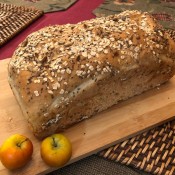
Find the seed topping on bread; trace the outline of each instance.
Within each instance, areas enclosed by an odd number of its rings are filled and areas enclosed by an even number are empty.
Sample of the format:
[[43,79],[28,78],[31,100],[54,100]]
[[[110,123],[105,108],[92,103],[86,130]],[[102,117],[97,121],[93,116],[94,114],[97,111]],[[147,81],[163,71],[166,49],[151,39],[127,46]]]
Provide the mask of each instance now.
[[[76,78],[85,79],[90,78],[95,79],[96,76],[102,74],[108,74],[112,73],[115,74],[121,70],[118,68],[121,64],[129,62],[128,57],[131,57],[133,62],[139,62],[139,55],[145,52],[152,52],[160,64],[161,62],[158,57],[162,49],[168,46],[166,39],[163,43],[159,43],[159,40],[163,37],[164,33],[163,29],[161,27],[156,29],[154,26],[150,26],[148,22],[147,13],[142,13],[141,17],[136,19],[135,16],[141,13],[138,11],[124,11],[122,14],[93,19],[89,21],[84,21],[77,24],[57,25],[44,28],[28,36],[24,42],[17,49],[13,57],[17,57],[9,64],[13,65],[18,74],[22,71],[30,71],[33,76],[28,80],[28,84],[32,83],[44,83],[47,87],[47,92],[52,95],[57,90],[62,96],[69,91],[66,86],[65,77],[70,76],[70,78]],[[33,91],[35,96],[39,96],[42,92],[37,89]],[[116,66],[118,69],[116,72]]]

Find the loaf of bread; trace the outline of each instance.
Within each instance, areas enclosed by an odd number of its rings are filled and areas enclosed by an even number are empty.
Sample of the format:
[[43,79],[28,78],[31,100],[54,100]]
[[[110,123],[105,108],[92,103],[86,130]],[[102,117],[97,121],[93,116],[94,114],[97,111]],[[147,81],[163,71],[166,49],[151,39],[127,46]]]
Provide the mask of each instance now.
[[160,85],[170,79],[175,74],[175,43],[160,25],[155,21],[151,15],[137,11],[124,11],[122,14],[93,19],[75,24],[58,25],[46,27],[29,35],[18,47],[11,58],[8,69],[9,73],[9,82],[13,92],[35,136],[39,138],[43,138],[53,133],[61,131],[108,108],[122,100],[124,100]]

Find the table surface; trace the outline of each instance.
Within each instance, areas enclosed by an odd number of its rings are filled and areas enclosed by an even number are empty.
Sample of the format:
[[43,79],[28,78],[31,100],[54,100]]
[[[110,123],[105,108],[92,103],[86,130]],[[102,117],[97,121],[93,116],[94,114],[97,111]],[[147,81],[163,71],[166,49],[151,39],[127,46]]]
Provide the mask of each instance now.
[[93,18],[95,18],[95,15],[91,12],[100,5],[104,0],[78,0],[75,4],[65,11],[61,11],[52,13],[49,13],[45,14],[29,26],[4,45],[1,47],[0,48],[0,60],[11,57],[13,53],[17,47],[29,34],[42,28],[50,25],[61,24],[72,23],[76,23],[85,20]]

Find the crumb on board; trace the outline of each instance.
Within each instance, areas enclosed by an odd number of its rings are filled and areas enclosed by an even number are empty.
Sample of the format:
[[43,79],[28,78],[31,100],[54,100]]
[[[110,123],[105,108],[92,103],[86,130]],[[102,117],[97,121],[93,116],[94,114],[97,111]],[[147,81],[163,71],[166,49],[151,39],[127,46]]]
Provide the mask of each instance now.
[[11,122],[12,121],[12,117],[9,117],[8,120],[9,121]]

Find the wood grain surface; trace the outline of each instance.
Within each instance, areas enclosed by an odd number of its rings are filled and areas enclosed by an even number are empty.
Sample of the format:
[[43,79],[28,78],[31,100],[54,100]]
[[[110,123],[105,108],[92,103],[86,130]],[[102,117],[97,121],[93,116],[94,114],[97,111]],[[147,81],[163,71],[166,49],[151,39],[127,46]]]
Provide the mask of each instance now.
[[[101,113],[70,128],[66,131],[64,133],[71,141],[73,148],[73,154],[71,159],[68,164],[72,163],[85,157],[91,155],[112,145],[136,135],[142,132],[165,122],[174,118],[175,114],[175,76],[170,81],[163,85],[158,89],[156,88],[138,96],[136,96],[126,101],[120,103]],[[34,152],[31,160],[25,167],[18,170],[12,172],[4,168],[0,162],[0,174],[4,175],[8,174],[9,175],[13,174],[17,175],[22,174],[32,175],[37,174],[43,174],[56,170],[47,166],[42,160],[40,156],[40,142],[33,135],[29,129],[26,121],[23,116],[15,98],[8,84],[7,73],[7,65],[10,59],[5,59],[7,60],[0,61],[0,93],[1,91],[0,100],[0,144],[9,136],[16,133],[23,134],[30,138],[33,143],[34,147]]]

